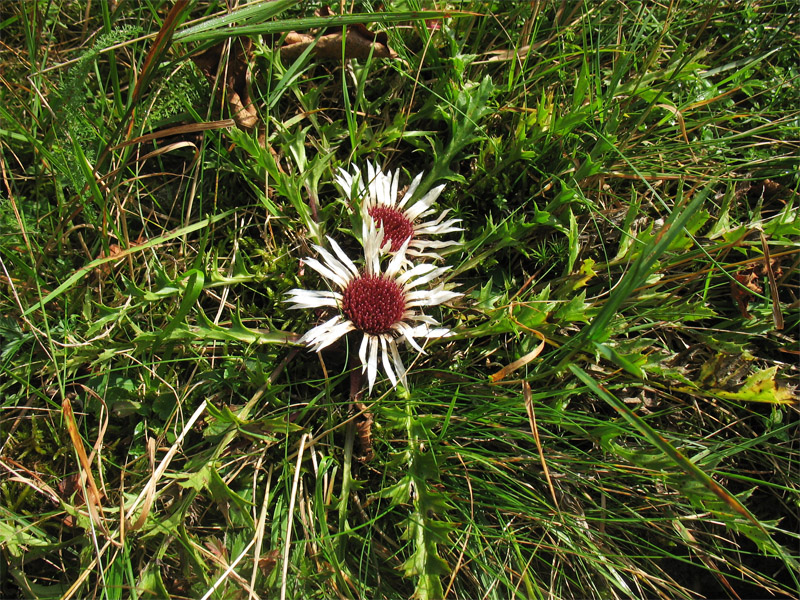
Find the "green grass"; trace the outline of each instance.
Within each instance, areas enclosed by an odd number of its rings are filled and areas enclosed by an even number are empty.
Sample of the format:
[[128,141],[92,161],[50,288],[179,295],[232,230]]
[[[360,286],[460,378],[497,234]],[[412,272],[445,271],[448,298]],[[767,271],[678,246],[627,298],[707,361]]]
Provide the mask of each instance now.
[[[634,3],[356,1],[345,3],[346,15],[314,15],[322,3],[267,2],[226,10],[225,3],[199,0],[182,9],[171,2],[53,2],[8,3],[0,13],[3,67],[0,76],[0,596],[15,598],[513,598],[791,598],[799,595],[798,303],[800,97],[796,6],[791,1]],[[293,288],[320,289],[321,279],[301,262],[328,235],[355,254],[357,224],[332,180],[337,170],[369,161],[403,172],[402,186],[424,169],[422,188],[448,183],[437,204],[462,219],[461,243],[446,252],[447,282],[465,294],[434,313],[455,335],[429,343],[424,356],[403,349],[409,386],[394,389],[381,377],[370,397],[356,397],[358,337],[316,355],[295,343],[324,313],[288,310],[284,296]],[[312,47],[295,61],[281,61],[279,49],[289,30],[325,35],[357,23],[384,34],[396,58],[317,58]],[[225,76],[246,69],[258,126],[236,127]],[[227,45],[206,73],[191,57],[242,35],[253,40],[249,55]]]

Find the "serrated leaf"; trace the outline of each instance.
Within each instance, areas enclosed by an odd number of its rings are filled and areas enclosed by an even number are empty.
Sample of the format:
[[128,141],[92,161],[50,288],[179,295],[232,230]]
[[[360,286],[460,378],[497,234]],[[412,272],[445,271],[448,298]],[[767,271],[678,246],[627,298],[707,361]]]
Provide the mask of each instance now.
[[576,290],[587,285],[588,281],[595,277],[597,273],[594,269],[595,264],[595,260],[590,258],[584,260],[578,273],[579,277],[572,283],[572,289]]
[[436,554],[421,551],[419,546],[412,556],[404,562],[402,568],[406,576],[417,576],[423,579],[427,577],[434,578],[438,580],[438,576],[449,573],[449,567],[446,561]]
[[564,323],[575,322],[583,322],[588,323],[589,319],[587,315],[587,310],[591,308],[591,305],[585,302],[586,291],[584,290],[571,298],[568,302],[557,305],[553,318],[555,321]]
[[683,486],[683,491],[692,502],[699,502],[704,510],[710,510],[730,527],[748,536],[762,551],[781,558],[787,568],[798,570],[800,564],[784,547],[772,538],[765,528],[765,524],[770,525],[770,521],[760,521],[744,506],[738,497],[732,494],[692,461],[687,458],[643,419],[630,410],[626,405],[600,385],[584,371],[575,365],[570,365],[569,369],[595,394],[607,402],[631,425],[654,446],[670,459],[673,469],[683,471],[679,473],[673,473],[671,482],[678,486]]
[[456,528],[455,523],[428,518],[424,518],[419,515],[424,514],[428,514],[423,511],[416,511],[406,519],[403,522],[407,529],[400,537],[405,540],[413,539],[418,527],[425,527],[425,537],[426,543],[432,543],[436,544],[443,543],[447,543],[450,532]]
[[302,426],[287,421],[281,418],[264,418],[252,420],[241,418],[226,405],[218,408],[211,403],[207,403],[207,412],[214,418],[222,423],[232,424],[239,429],[248,433],[259,429],[266,432],[290,433],[302,430]]
[[763,226],[764,234],[772,239],[774,238],[786,243],[795,244],[797,236],[800,236],[800,207],[794,206],[794,202],[789,202],[781,211],[778,215]]
[[409,501],[411,490],[411,476],[404,476],[401,480],[394,484],[381,490],[375,496],[382,498],[386,498],[390,499],[390,506],[394,506],[406,503]]
[[[213,341],[236,342],[247,344],[291,344],[300,337],[293,333],[281,331],[272,331],[248,328],[243,325],[240,318],[234,314],[232,318],[233,325],[229,328],[222,327],[211,322],[201,310],[197,314],[199,325],[189,325],[185,323],[181,323],[175,327],[165,339],[172,341],[203,342]],[[142,333],[133,340],[138,344],[151,344],[157,337],[158,333]]]
[[666,294],[657,294],[645,299],[655,304],[651,306],[644,307],[638,310],[640,315],[652,321],[663,321],[679,323],[690,321],[696,321],[716,317],[717,313],[712,309],[701,302],[692,302],[688,301],[678,302],[669,302],[669,296]]
[[177,483],[183,488],[192,489],[199,492],[209,485],[211,476],[209,464],[205,464],[200,470],[187,474],[183,474],[179,477],[174,477],[177,479]]
[[212,497],[226,514],[229,509],[233,509],[231,522],[235,525],[243,526],[249,528],[254,528],[254,523],[250,512],[252,504],[231,489],[221,477],[216,469],[211,469],[208,488],[211,493]]
[[446,541],[447,527],[442,528],[441,523],[424,517],[420,512],[415,510],[409,517],[407,521],[408,527],[402,538],[412,540],[414,544],[414,552],[401,566],[406,577],[417,576],[414,597],[423,600],[437,600],[443,598],[443,590],[441,584],[440,576],[446,574],[450,571],[449,566],[438,554],[437,547],[437,540]]

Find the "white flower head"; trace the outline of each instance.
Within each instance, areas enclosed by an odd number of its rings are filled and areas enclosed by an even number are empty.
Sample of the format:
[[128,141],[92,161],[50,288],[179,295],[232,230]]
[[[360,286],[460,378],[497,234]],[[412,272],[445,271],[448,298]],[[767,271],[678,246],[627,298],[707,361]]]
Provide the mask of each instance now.
[[423,349],[418,340],[443,337],[451,333],[448,329],[439,327],[435,319],[420,312],[425,307],[436,306],[463,295],[446,289],[441,283],[432,288],[423,287],[440,277],[448,268],[422,263],[407,269],[408,262],[405,258],[408,239],[383,269],[381,265],[381,250],[384,245],[384,229],[377,230],[371,221],[363,224],[364,267],[359,269],[334,240],[328,237],[333,253],[320,246],[313,246],[322,259],[306,258],[304,262],[333,284],[338,289],[331,291],[294,289],[289,292],[287,301],[292,309],[328,307],[339,309],[337,315],[306,332],[299,340],[315,351],[322,350],[349,332],[358,331],[363,333],[358,355],[362,365],[362,372],[367,371],[370,394],[376,379],[379,359],[393,387],[400,381],[406,386],[406,372],[398,350],[398,342],[403,341],[422,354]]
[[391,243],[390,252],[398,252],[406,243],[407,253],[411,257],[438,259],[440,255],[426,250],[443,248],[459,243],[454,241],[430,240],[429,236],[463,231],[456,225],[461,219],[446,219],[450,209],[442,211],[436,219],[421,222],[436,211],[431,208],[444,188],[444,184],[435,187],[418,200],[414,195],[422,180],[424,173],[419,173],[411,182],[402,199],[398,199],[399,171],[385,173],[368,161],[366,182],[362,182],[360,169],[354,166],[352,174],[340,168],[335,180],[349,198],[360,202],[362,220],[375,222],[376,228],[383,229],[386,241]]

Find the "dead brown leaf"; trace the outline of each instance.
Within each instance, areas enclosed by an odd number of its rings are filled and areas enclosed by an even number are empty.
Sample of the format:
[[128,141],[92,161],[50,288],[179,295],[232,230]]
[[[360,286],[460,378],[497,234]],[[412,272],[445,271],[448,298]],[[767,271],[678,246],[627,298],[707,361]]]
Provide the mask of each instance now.
[[[103,259],[108,258],[113,259],[118,257],[123,258],[129,255],[131,250],[137,246],[142,244],[147,241],[141,234],[137,239],[132,242],[128,251],[122,246],[115,243],[109,244],[107,253],[104,248],[98,255],[96,259]],[[115,266],[118,262],[114,261],[110,261],[99,265],[95,269],[95,271],[101,279],[105,279],[113,270]]]
[[204,545],[219,562],[228,564],[228,555],[226,547],[219,538],[212,536],[205,541]]
[[[118,244],[110,244],[108,251],[102,250],[97,258],[114,258],[123,253],[123,248]],[[100,265],[95,269],[104,280],[111,272],[113,268],[113,262],[108,262]]]
[[89,502],[87,502],[87,507],[91,518],[95,525],[107,534],[109,534],[101,517],[103,511],[102,500],[104,496],[97,487],[91,469],[91,464],[86,454],[82,439],[75,421],[72,406],[69,398],[66,396],[62,402],[62,413],[69,436],[79,459],[79,464],[83,471],[82,477],[85,477],[89,493]]
[[536,358],[544,349],[546,342],[545,336],[541,333],[535,330],[531,330],[541,341],[540,343],[535,349],[519,359],[505,366],[495,373],[490,376],[490,381],[493,383],[497,383],[515,371],[524,366]]
[[[284,44],[280,49],[280,55],[283,60],[294,60],[302,54],[310,45],[314,44],[312,52],[317,59],[324,60],[359,59],[366,59],[370,56],[378,58],[386,58],[395,59],[398,55],[388,44],[388,35],[384,32],[373,33],[364,24],[356,24],[329,32],[323,31],[321,36],[291,31],[286,36]],[[318,10],[318,16],[333,16],[329,9],[325,9],[324,13]]]
[[267,577],[274,569],[277,563],[277,561],[280,555],[279,550],[274,549],[269,551],[266,555],[259,558],[258,565],[264,577]]
[[768,179],[761,181],[750,182],[750,185],[737,191],[737,198],[745,197],[752,202],[763,201],[765,205],[774,200],[782,202],[791,197],[792,193],[789,189],[779,183]]
[[365,462],[370,462],[374,457],[374,453],[372,443],[372,426],[374,422],[374,418],[372,412],[365,412],[362,416],[356,423],[357,438],[362,452],[362,457]]
[[[763,277],[771,275],[771,289],[776,278],[780,278],[783,273],[779,259],[773,259],[769,258],[769,268],[766,262],[755,264],[744,270],[734,275],[735,282],[731,281],[731,296],[738,306],[741,316],[746,319],[752,318],[748,310],[748,305],[754,294],[761,294],[764,290],[760,282]],[[775,304],[775,297],[773,294],[774,302]]]
[[775,262],[771,259],[769,246],[763,231],[759,231],[760,239],[764,256],[764,263],[762,268],[767,277],[769,285],[772,302],[772,308],[773,322],[776,330],[782,330],[784,326],[784,321],[781,310],[778,289],[778,285],[776,279],[776,270],[780,276],[780,267],[776,268]]
[[731,294],[739,309],[741,316],[746,319],[752,318],[748,311],[748,304],[754,293],[759,294],[764,290],[759,283],[759,277],[752,268],[744,272],[735,274],[733,278],[737,281],[731,281]]
[[[253,55],[251,39],[243,37],[231,40],[231,47],[226,69],[222,74],[225,79],[224,90],[230,112],[232,117],[238,126],[244,129],[252,129],[258,124],[258,118],[257,111],[249,95],[250,72],[248,68],[252,60]],[[204,74],[212,83],[216,80],[225,47],[225,41],[210,48],[206,51],[192,58],[193,61]]]
[[[56,486],[58,492],[62,499],[66,502],[72,501],[74,507],[82,506],[85,502],[82,489],[80,485],[80,474],[75,473],[60,480]],[[62,523],[67,527],[74,527],[76,523],[75,517],[67,513],[61,519]]]

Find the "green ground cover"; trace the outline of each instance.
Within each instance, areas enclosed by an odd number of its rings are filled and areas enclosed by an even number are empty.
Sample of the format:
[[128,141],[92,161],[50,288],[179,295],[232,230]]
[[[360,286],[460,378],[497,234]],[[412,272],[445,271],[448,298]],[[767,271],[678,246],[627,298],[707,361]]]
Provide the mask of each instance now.
[[[799,320],[800,28],[795,1],[533,2],[312,1],[222,2],[31,0],[0,5],[0,596],[11,598],[665,598],[792,598],[800,595],[800,457],[797,396]],[[359,358],[360,335],[352,331],[317,354],[297,343],[302,334],[337,314],[334,307],[294,311],[286,301],[290,289],[326,290],[327,283],[308,262],[334,241],[358,263],[362,230],[357,206],[334,183],[339,170],[366,169],[367,160],[400,175],[401,189],[423,171],[419,195],[445,183],[434,209],[461,220],[436,264],[449,269],[429,285],[461,293],[425,311],[452,333],[426,342],[423,355],[401,344],[407,382],[393,387],[381,362],[370,394]]]

